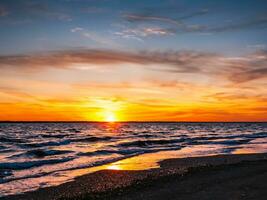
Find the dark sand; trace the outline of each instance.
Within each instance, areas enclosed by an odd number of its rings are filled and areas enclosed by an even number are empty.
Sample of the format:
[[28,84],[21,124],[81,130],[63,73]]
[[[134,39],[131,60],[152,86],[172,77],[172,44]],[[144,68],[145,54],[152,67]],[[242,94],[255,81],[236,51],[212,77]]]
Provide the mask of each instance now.
[[230,155],[195,158],[171,159],[160,162],[161,168],[141,171],[126,171],[104,170],[82,176],[75,179],[75,181],[67,183],[54,187],[46,188],[20,195],[1,198],[14,200],[21,199],[25,200],[36,199],[40,200],[57,199],[125,199],[138,200],[143,199],[160,200],[177,199],[181,200],[186,199],[195,199],[199,200],[206,199],[224,199],[267,199],[267,154],[249,154],[245,155]]

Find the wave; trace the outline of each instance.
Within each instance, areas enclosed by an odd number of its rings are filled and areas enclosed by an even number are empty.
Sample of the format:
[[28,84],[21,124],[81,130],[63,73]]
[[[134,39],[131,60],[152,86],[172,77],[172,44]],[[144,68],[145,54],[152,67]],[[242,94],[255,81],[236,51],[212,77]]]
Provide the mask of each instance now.
[[46,138],[60,138],[61,139],[70,135],[66,134],[48,134],[50,135],[46,134],[42,134],[41,137]]
[[242,134],[230,135],[222,136],[224,135],[219,136],[214,134],[209,134],[209,136],[203,136],[193,137],[190,139],[197,140],[206,140],[210,141],[208,140],[221,139],[227,139],[244,138],[263,138],[267,137],[267,132],[257,132],[259,133],[247,134]]
[[99,150],[91,152],[82,152],[77,155],[80,156],[89,156],[106,155],[114,154],[125,155],[129,155],[136,154],[144,151],[140,150],[141,149],[125,149],[123,150]]
[[37,143],[39,142],[35,143],[33,142],[31,143],[27,143],[21,144],[24,146],[34,148],[48,146],[57,146],[70,144],[71,141],[69,140],[64,140],[62,141],[57,142],[55,141],[43,142]]
[[[88,163],[81,165],[73,167],[66,168],[64,169],[60,169],[48,172],[41,172],[37,174],[33,174],[21,177],[10,177],[6,179],[0,179],[0,184],[3,183],[11,182],[12,181],[25,179],[32,178],[36,178],[41,177],[52,174],[55,174],[59,172],[65,172],[73,170],[85,169],[86,168],[100,166],[106,164],[112,163],[120,160],[134,156],[136,155],[132,155],[130,156],[120,157],[116,158],[112,158],[100,161],[96,161],[91,163]],[[10,169],[5,169],[5,171],[8,171]],[[0,167],[0,173],[2,169]]]
[[67,157],[58,159],[40,160],[37,160],[25,162],[16,162],[8,163],[10,162],[4,163],[0,163],[0,170],[5,170],[9,169],[12,170],[18,170],[27,169],[29,168],[41,166],[50,164],[54,164],[58,163],[67,162],[74,159],[74,157]]
[[104,141],[108,141],[112,139],[113,138],[108,136],[104,137],[101,137],[91,136],[89,137],[79,138],[75,139],[71,139],[71,142],[91,142]]
[[148,147],[154,145],[158,145],[171,144],[184,142],[187,139],[182,138],[180,139],[163,140],[137,140],[129,142],[120,143],[119,146],[124,147]]
[[218,140],[219,141],[213,140],[206,140],[202,139],[204,140],[192,140],[187,143],[189,145],[201,145],[208,144],[225,145],[229,145],[229,146],[233,145],[237,145],[249,143],[252,140],[250,139],[246,139],[230,140],[220,140],[222,141]]
[[0,150],[2,150],[6,148],[5,146],[0,145]]
[[267,137],[267,132],[260,132],[253,134],[249,135],[245,135],[244,137],[251,138],[263,138]]
[[74,128],[69,128],[71,129],[67,129],[66,131],[74,133],[80,133],[82,131]]
[[13,155],[8,158],[21,157],[26,157],[28,156],[38,158],[42,158],[47,156],[60,155],[65,154],[72,153],[72,151],[62,150],[51,150],[37,149],[33,149],[35,150],[31,150],[24,153]]
[[24,143],[27,142],[23,139],[17,138],[3,137],[4,136],[0,137],[0,142],[5,143]]
[[8,169],[0,169],[0,182],[1,184],[1,179],[3,179],[4,178],[12,175],[12,170]]

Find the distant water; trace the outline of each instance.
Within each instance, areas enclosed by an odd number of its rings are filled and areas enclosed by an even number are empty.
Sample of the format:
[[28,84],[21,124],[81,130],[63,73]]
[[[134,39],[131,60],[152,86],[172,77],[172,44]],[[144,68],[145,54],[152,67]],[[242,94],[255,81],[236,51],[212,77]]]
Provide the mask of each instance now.
[[[147,153],[162,151],[180,151],[185,148],[189,148],[200,149],[197,155],[202,156],[213,154],[254,153],[267,152],[267,123],[0,123],[0,196],[11,194],[19,193],[65,182],[70,180],[70,173],[74,177],[78,175],[74,171],[78,169],[88,168],[101,165],[119,160],[125,158]],[[202,148],[206,146],[210,148]]]

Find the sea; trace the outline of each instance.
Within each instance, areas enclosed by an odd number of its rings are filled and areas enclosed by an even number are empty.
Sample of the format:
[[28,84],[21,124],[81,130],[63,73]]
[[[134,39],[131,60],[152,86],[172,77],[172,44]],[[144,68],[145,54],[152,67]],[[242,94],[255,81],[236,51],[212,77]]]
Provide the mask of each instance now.
[[257,153],[267,153],[267,123],[182,123],[149,122],[101,123],[80,122],[72,123],[60,122],[36,123],[0,123],[0,197],[14,194],[18,194],[71,181],[76,177],[89,172],[93,168],[126,159],[142,155],[151,155],[161,152],[170,152],[177,157],[186,157],[228,154]]

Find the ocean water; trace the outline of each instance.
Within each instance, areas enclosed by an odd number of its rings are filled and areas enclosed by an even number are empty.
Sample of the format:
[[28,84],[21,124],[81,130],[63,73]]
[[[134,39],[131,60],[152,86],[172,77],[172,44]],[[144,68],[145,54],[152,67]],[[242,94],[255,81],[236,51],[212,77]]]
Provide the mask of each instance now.
[[200,156],[222,154],[251,153],[258,153],[267,152],[267,123],[0,123],[0,196],[20,193],[44,187],[55,185],[69,181],[75,177],[81,175],[81,170],[86,170],[96,166],[100,166],[109,163],[143,154],[149,154],[157,152],[172,151],[179,157],[179,152],[188,152],[185,156]]

